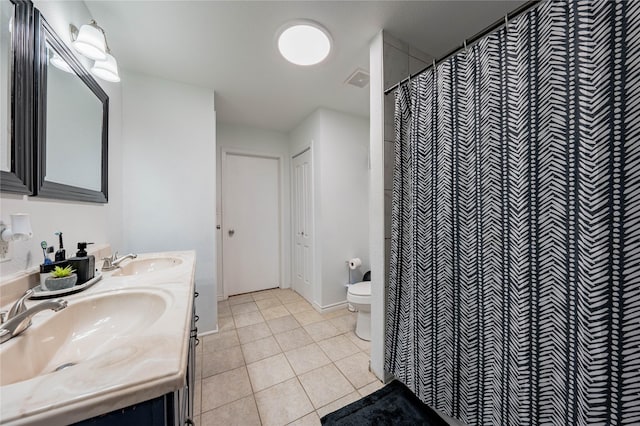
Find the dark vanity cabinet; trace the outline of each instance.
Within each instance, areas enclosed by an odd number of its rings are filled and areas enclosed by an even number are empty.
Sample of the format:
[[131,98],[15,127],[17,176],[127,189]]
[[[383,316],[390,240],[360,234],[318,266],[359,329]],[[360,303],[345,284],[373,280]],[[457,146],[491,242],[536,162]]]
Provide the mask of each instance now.
[[196,364],[196,346],[200,343],[197,334],[198,330],[196,324],[199,319],[196,313],[195,300],[198,297],[199,293],[195,291],[194,298],[192,320],[189,343],[189,358],[187,370],[187,394],[188,398],[186,406],[186,412],[187,416],[185,424],[194,424],[193,420],[195,416],[194,410],[196,378],[195,374]]
[[188,361],[185,387],[165,396],[168,397],[171,405],[166,411],[167,417],[167,425],[193,425],[194,411],[195,377],[196,359],[196,347],[199,343],[197,336],[197,328],[196,324],[199,318],[196,314],[195,303],[195,299],[200,294],[195,291],[194,296],[191,323],[189,337],[189,344]]
[[188,360],[185,386],[175,391],[154,399],[138,403],[128,407],[76,423],[75,425],[88,426],[171,426],[194,425],[194,393],[195,389],[196,347],[199,343],[196,324],[199,318],[196,314],[195,305],[195,299],[199,294],[195,292],[190,326]]
[[199,294],[195,291],[190,331],[186,386],[184,388],[174,392],[174,398],[173,423],[168,423],[175,425],[193,425],[194,411],[195,379],[196,357],[196,347],[199,343],[197,336],[197,328],[196,324],[199,318],[196,314],[195,305],[195,299]]

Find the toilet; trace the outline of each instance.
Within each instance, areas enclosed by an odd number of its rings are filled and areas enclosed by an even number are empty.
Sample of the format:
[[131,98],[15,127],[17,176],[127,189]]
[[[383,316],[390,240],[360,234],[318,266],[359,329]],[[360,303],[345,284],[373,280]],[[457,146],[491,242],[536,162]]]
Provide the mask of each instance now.
[[355,334],[360,338],[367,341],[371,341],[371,281],[363,281],[348,286],[347,300],[358,312]]

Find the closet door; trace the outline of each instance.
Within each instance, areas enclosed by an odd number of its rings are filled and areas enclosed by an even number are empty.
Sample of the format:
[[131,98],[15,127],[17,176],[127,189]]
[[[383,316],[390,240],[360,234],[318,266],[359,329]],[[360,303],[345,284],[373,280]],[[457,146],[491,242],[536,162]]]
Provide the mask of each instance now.
[[312,283],[313,247],[312,192],[312,174],[311,153],[309,149],[293,158],[293,204],[294,238],[293,284],[294,290],[303,296],[308,302],[313,303]]

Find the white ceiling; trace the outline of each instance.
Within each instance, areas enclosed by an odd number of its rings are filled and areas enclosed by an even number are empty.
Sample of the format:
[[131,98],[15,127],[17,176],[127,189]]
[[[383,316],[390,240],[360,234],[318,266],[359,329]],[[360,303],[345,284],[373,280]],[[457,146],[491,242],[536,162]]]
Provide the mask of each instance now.
[[[507,13],[522,5],[523,1],[224,1],[89,1],[85,2],[94,18],[106,31],[111,49],[120,67],[168,79],[215,89],[217,118],[220,122],[241,124],[286,132],[293,128],[318,107],[324,107],[368,117],[369,99],[368,88],[360,89],[343,83],[357,67],[368,70],[369,42],[382,29],[435,57],[440,57]],[[275,35],[279,28],[288,21],[301,18],[311,19],[323,24],[331,34],[334,42],[334,49],[327,61],[313,67],[299,67],[286,62],[277,52]]]

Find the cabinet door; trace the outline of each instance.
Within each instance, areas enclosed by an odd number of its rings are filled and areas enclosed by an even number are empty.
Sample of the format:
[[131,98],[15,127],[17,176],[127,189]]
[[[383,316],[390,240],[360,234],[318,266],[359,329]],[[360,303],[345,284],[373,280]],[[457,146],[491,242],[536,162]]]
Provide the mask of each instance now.
[[196,363],[196,346],[199,342],[197,335],[197,328],[196,324],[199,318],[196,314],[195,299],[198,295],[197,291],[194,296],[193,312],[191,326],[187,371],[187,381],[186,404],[186,414],[187,424],[193,424],[194,412],[195,375]]
[[167,395],[137,404],[99,416],[82,421],[74,424],[76,426],[121,426],[126,425],[145,426],[174,425],[171,414],[175,411],[171,408],[171,398]]

